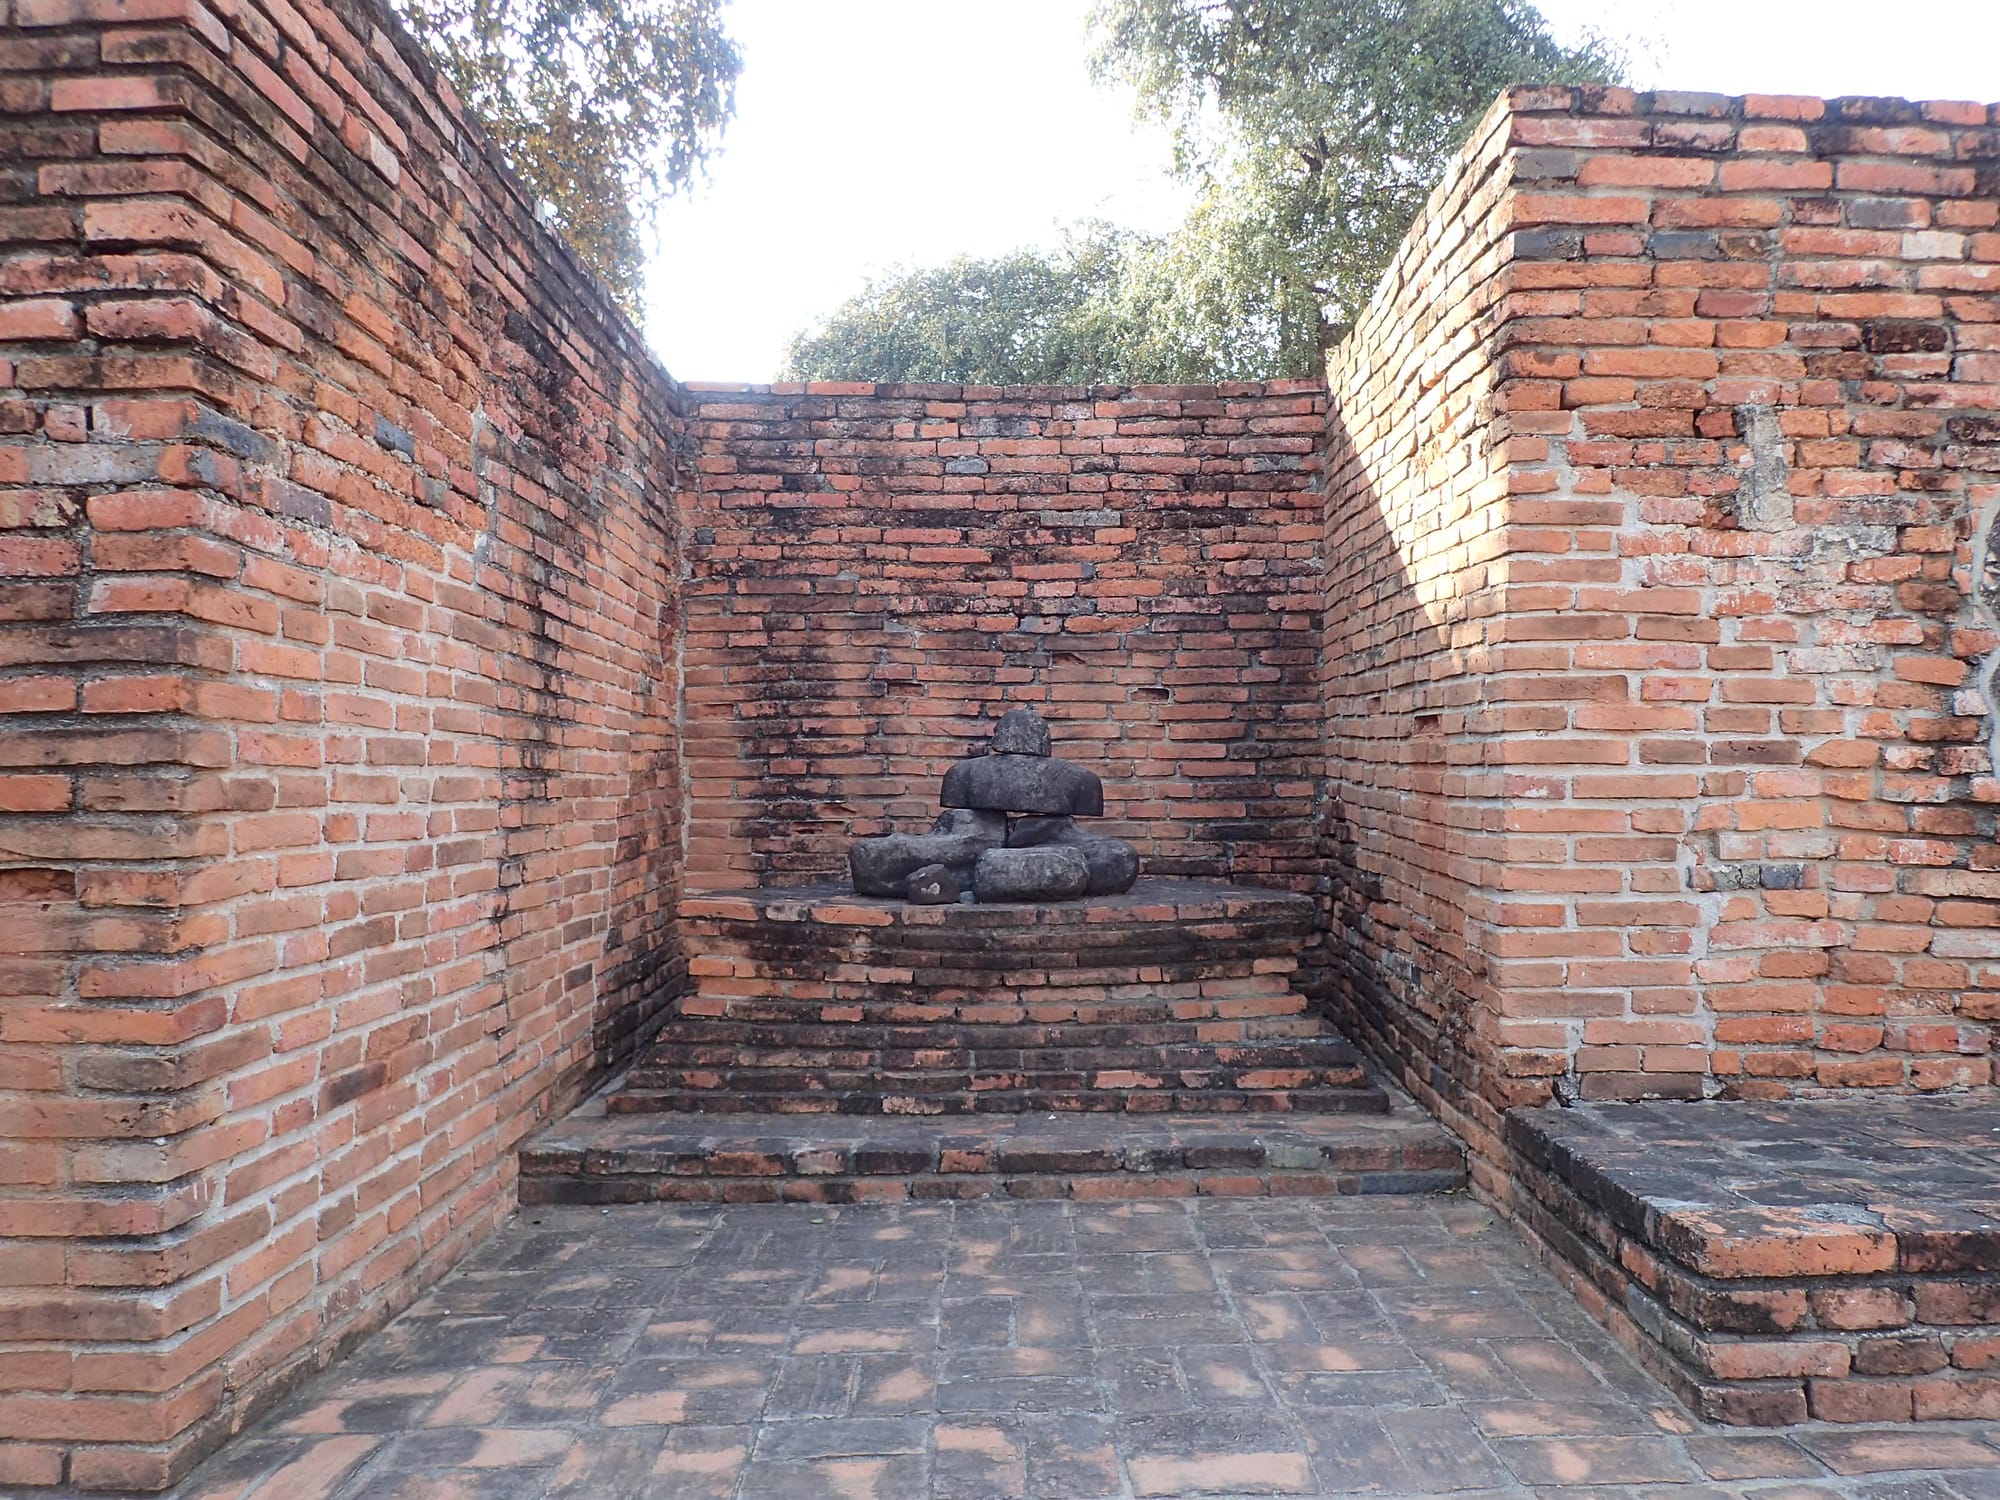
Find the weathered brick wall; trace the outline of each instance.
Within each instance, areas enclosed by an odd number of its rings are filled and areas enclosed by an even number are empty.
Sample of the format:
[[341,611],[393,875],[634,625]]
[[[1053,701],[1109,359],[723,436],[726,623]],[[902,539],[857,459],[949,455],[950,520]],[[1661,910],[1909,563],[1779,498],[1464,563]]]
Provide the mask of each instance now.
[[11,0],[0,20],[0,810],[0,1485],[159,1486],[295,1371],[395,1310],[512,1206],[513,1144],[623,1043],[677,980],[671,928],[679,818],[672,649],[677,421],[671,386],[370,3]]
[[[1503,99],[1334,368],[1328,559],[1367,584],[1361,626],[1328,619],[1337,848],[1355,873],[1336,881],[1337,930],[1358,942],[1348,1011],[1489,1150],[1494,1111],[1572,1067],[1586,1096],[1986,1085],[2000,974],[2000,868],[1983,675],[1995,646],[1990,530],[2000,485],[2000,116],[1983,106],[1542,90]],[[1387,697],[1409,754],[1376,754],[1349,730],[1368,694]],[[1429,852],[1414,871],[1393,860],[1408,835]]]
[[1432,1108],[1463,1130],[1466,1105],[1506,1072],[1492,1061],[1508,1027],[1495,1013],[1485,932],[1500,914],[1495,861],[1508,828],[1504,787],[1484,767],[1490,743],[1540,723],[1533,699],[1489,699],[1485,679],[1519,647],[1486,634],[1509,589],[1541,578],[1512,559],[1513,525],[1571,522],[1575,515],[1511,514],[1506,454],[1493,437],[1494,324],[1499,268],[1509,252],[1506,221],[1508,130],[1504,113],[1482,124],[1400,251],[1377,296],[1329,362],[1330,409],[1324,465],[1322,678],[1325,762],[1320,821],[1334,1014]]
[[1214,388],[995,389],[853,385],[689,388],[701,483],[689,498],[685,747],[690,788],[689,885],[706,890],[843,878],[851,838],[930,825],[944,771],[980,742],[1003,707],[1029,703],[1050,718],[1059,754],[1092,767],[1105,781],[1105,830],[1137,843],[1147,871],[1304,888],[1312,881],[1311,793],[1319,733],[1314,671],[1319,594],[1317,500],[1310,491],[1325,404],[1317,383],[1279,382]]

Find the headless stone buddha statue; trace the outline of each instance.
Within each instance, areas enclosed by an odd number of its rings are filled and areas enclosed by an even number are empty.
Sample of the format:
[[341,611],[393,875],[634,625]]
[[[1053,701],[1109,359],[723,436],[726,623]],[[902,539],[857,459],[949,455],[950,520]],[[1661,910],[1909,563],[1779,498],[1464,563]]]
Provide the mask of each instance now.
[[1117,894],[1129,889],[1139,873],[1136,850],[1122,841],[1087,833],[1074,819],[1103,814],[1102,782],[1092,771],[1053,756],[1049,725],[1033,710],[1019,707],[1001,715],[986,752],[954,765],[944,779],[940,800],[946,810],[929,833],[858,840],[850,849],[850,869],[857,892],[929,902],[956,899],[968,876],[972,892],[979,901],[1048,901]]

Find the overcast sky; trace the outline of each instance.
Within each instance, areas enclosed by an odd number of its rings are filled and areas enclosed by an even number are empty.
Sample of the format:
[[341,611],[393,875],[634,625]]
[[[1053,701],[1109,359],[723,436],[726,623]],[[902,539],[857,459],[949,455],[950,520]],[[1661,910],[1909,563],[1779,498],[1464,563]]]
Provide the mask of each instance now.
[[[874,272],[1052,241],[1062,223],[1093,216],[1156,231],[1177,220],[1186,195],[1168,176],[1166,137],[1133,125],[1130,98],[1091,84],[1086,63],[1088,0],[731,0],[727,21],[745,56],[735,116],[709,182],[666,210],[653,272],[647,333],[669,369],[686,380],[770,380],[792,333],[832,310]],[[1594,26],[1626,44],[1639,85],[1703,90],[1992,100],[2000,96],[2000,4],[1993,0],[1923,0],[1894,9],[1858,0],[1541,0],[1559,35]]]

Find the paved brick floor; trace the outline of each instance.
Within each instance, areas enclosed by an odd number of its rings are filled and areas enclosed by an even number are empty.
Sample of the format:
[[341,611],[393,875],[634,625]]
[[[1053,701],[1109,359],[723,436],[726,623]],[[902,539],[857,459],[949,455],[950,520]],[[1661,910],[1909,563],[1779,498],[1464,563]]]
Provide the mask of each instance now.
[[1808,1500],[2000,1500],[2000,1424],[1795,1429],[1780,1435],[1700,1428],[1576,1309],[1510,1228],[1464,1197],[877,1206],[647,1206],[528,1209],[433,1294],[197,1473],[180,1493],[209,1500],[591,1497],[889,1500],[1371,1494],[1491,1500]]

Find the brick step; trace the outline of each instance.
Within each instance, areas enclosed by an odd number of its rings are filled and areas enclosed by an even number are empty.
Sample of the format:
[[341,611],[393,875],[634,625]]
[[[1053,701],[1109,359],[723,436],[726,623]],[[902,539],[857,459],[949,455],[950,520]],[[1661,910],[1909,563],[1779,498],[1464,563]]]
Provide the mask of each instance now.
[[1196,1045],[1208,1047],[1313,1040],[1346,1047],[1347,1043],[1327,1033],[1322,1022],[1311,1016],[1260,1017],[1239,1021],[1156,1021],[1132,1025],[1022,1024],[890,1025],[822,1022],[756,1023],[682,1015],[671,1020],[660,1034],[660,1042],[684,1046],[816,1048],[877,1053],[954,1046],[976,1052],[1142,1048]]
[[672,1201],[871,1201],[1002,1198],[1127,1198],[1440,1192],[1464,1185],[1464,1152],[1455,1140],[1400,1095],[1363,1114],[1168,1115],[1088,1113],[905,1118],[890,1116],[752,1114],[610,1113],[603,1093],[531,1142],[520,1152],[522,1204]]
[[[791,1067],[676,1067],[649,1061],[643,1069],[634,1069],[629,1088],[706,1092],[722,1091],[750,1095],[813,1093],[838,1097],[871,1096],[890,1098],[970,1095],[976,1100],[997,1096],[1117,1092],[1129,1095],[1177,1095],[1188,1092],[1262,1092],[1365,1087],[1366,1072],[1358,1067],[1261,1066],[1254,1068],[1215,1066],[1160,1069],[1099,1068],[1070,1070],[843,1069],[816,1063]],[[971,1108],[996,1108],[975,1102]]]
[[1189,1042],[1133,1046],[973,1047],[952,1036],[933,1037],[923,1045],[891,1048],[843,1047],[805,1039],[793,1045],[763,1046],[725,1041],[694,1043],[671,1032],[651,1046],[641,1071],[682,1068],[758,1071],[780,1069],[883,1073],[961,1071],[978,1074],[1000,1071],[1063,1072],[1143,1071],[1177,1073],[1192,1070],[1334,1069],[1352,1073],[1360,1068],[1359,1056],[1341,1038],[1323,1036],[1233,1044]]
[[884,997],[878,989],[867,997],[843,1000],[806,993],[794,995],[719,995],[704,989],[680,1001],[679,1017],[770,1024],[851,1024],[898,1026],[944,1024],[1147,1025],[1178,1021],[1255,1019],[1306,1015],[1307,999],[1296,992],[1246,995],[1170,996],[1147,999],[1053,999],[1043,995],[972,996],[960,999]]
[[708,1087],[648,1087],[636,1077],[609,1101],[612,1113],[752,1113],[850,1115],[923,1115],[1120,1113],[1251,1114],[1278,1113],[1378,1113],[1387,1107],[1381,1091],[1370,1083],[1253,1089],[1225,1087],[971,1088],[959,1082],[941,1088],[901,1088],[890,1092],[878,1075],[863,1089],[750,1090],[741,1079],[718,1080]]

